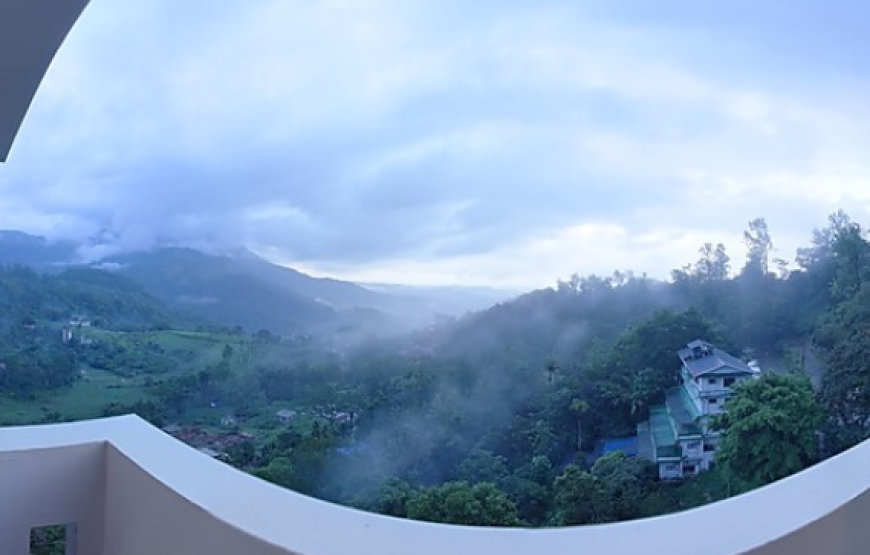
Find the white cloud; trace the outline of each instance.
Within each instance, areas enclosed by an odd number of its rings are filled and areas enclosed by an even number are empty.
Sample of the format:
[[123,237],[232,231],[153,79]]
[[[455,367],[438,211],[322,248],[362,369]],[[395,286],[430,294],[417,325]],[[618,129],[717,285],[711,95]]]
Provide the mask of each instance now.
[[805,67],[796,67],[780,44],[804,45],[803,27],[787,25],[762,11],[748,30],[720,15],[708,20],[674,0],[666,16],[556,0],[475,4],[418,0],[194,2],[134,0],[91,4],[51,69],[7,166],[0,168],[0,206],[9,214],[3,225],[55,236],[104,236],[108,250],[146,246],[166,237],[195,245],[242,241],[285,262],[370,281],[461,282],[542,285],[568,275],[629,268],[659,276],[694,259],[701,243],[725,241],[736,256],[747,220],[766,215],[782,255],[789,256],[834,209],[844,208],[860,221],[870,220],[870,113],[863,99],[869,94],[867,69],[833,30]]
[[[740,249],[742,229],[732,232],[703,233],[674,226],[653,227],[638,235],[625,227],[612,223],[585,223],[557,230],[513,245],[507,245],[486,253],[469,256],[447,257],[436,260],[422,259],[397,259],[367,266],[361,269],[340,264],[328,267],[328,274],[360,282],[398,282],[419,285],[444,284],[487,284],[510,288],[534,288],[554,285],[557,278],[566,278],[575,273],[584,274],[610,275],[616,270],[634,270],[637,275],[645,273],[654,278],[667,279],[671,271],[699,258],[698,250],[705,242],[724,243],[731,246],[732,269],[736,271],[742,266],[744,257]],[[318,268],[306,267],[310,272],[318,273]]]

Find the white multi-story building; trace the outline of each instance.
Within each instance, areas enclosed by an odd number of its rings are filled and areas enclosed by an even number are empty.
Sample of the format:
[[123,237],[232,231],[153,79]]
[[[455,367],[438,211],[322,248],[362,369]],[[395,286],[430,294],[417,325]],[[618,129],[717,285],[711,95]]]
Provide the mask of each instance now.
[[677,353],[681,362],[680,378],[681,384],[667,392],[665,404],[650,408],[650,420],[638,426],[638,454],[657,463],[660,479],[678,479],[697,474],[710,468],[714,463],[714,455],[720,434],[711,428],[711,417],[722,412],[722,407],[734,387],[741,382],[759,376],[759,370],[705,341],[695,340]]

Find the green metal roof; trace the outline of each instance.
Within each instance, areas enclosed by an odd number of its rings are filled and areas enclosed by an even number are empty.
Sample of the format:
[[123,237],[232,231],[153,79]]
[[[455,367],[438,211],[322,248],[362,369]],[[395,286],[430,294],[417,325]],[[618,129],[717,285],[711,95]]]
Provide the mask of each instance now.
[[679,436],[694,435],[700,435],[702,431],[697,421],[701,416],[696,406],[692,401],[684,387],[677,387],[669,390],[666,394],[666,406],[668,413],[673,420],[673,426]]
[[669,414],[664,406],[657,406],[650,409],[650,419],[649,423],[652,440],[657,453],[663,448],[672,447],[676,447],[676,437]]
[[638,447],[638,457],[650,460],[654,459],[655,452],[652,440],[649,422],[643,422],[637,425]]

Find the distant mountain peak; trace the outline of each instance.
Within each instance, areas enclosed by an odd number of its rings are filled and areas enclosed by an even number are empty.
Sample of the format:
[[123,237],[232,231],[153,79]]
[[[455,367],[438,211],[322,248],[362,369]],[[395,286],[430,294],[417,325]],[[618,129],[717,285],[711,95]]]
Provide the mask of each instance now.
[[251,329],[270,328],[275,331],[288,331],[314,325],[344,324],[379,314],[378,318],[389,318],[399,327],[421,327],[429,324],[436,315],[452,315],[485,308],[512,295],[500,291],[475,288],[418,288],[403,286],[365,286],[337,279],[311,276],[290,267],[273,263],[245,246],[215,248],[214,244],[203,247],[166,242],[141,249],[122,249],[107,232],[80,245],[70,241],[52,241],[18,231],[0,231],[0,264],[29,266],[51,272],[77,266],[111,272],[131,280],[163,302],[197,312],[197,316],[231,325],[240,324]]
[[46,269],[66,265],[75,261],[76,246],[73,242],[60,240],[49,240],[45,238],[14,230],[0,230],[0,264],[13,265],[17,264],[42,268]]
[[236,260],[243,261],[270,262],[265,259],[250,249],[244,246],[237,246],[227,250],[222,254],[225,256]]

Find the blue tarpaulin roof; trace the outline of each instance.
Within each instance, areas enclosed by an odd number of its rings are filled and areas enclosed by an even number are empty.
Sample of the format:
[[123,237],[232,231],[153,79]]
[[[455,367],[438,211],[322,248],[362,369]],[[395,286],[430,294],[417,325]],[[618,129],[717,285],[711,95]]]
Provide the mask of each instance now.
[[638,439],[636,435],[631,437],[615,438],[602,439],[596,449],[596,456],[602,456],[613,452],[620,451],[629,456],[636,456],[638,449]]

